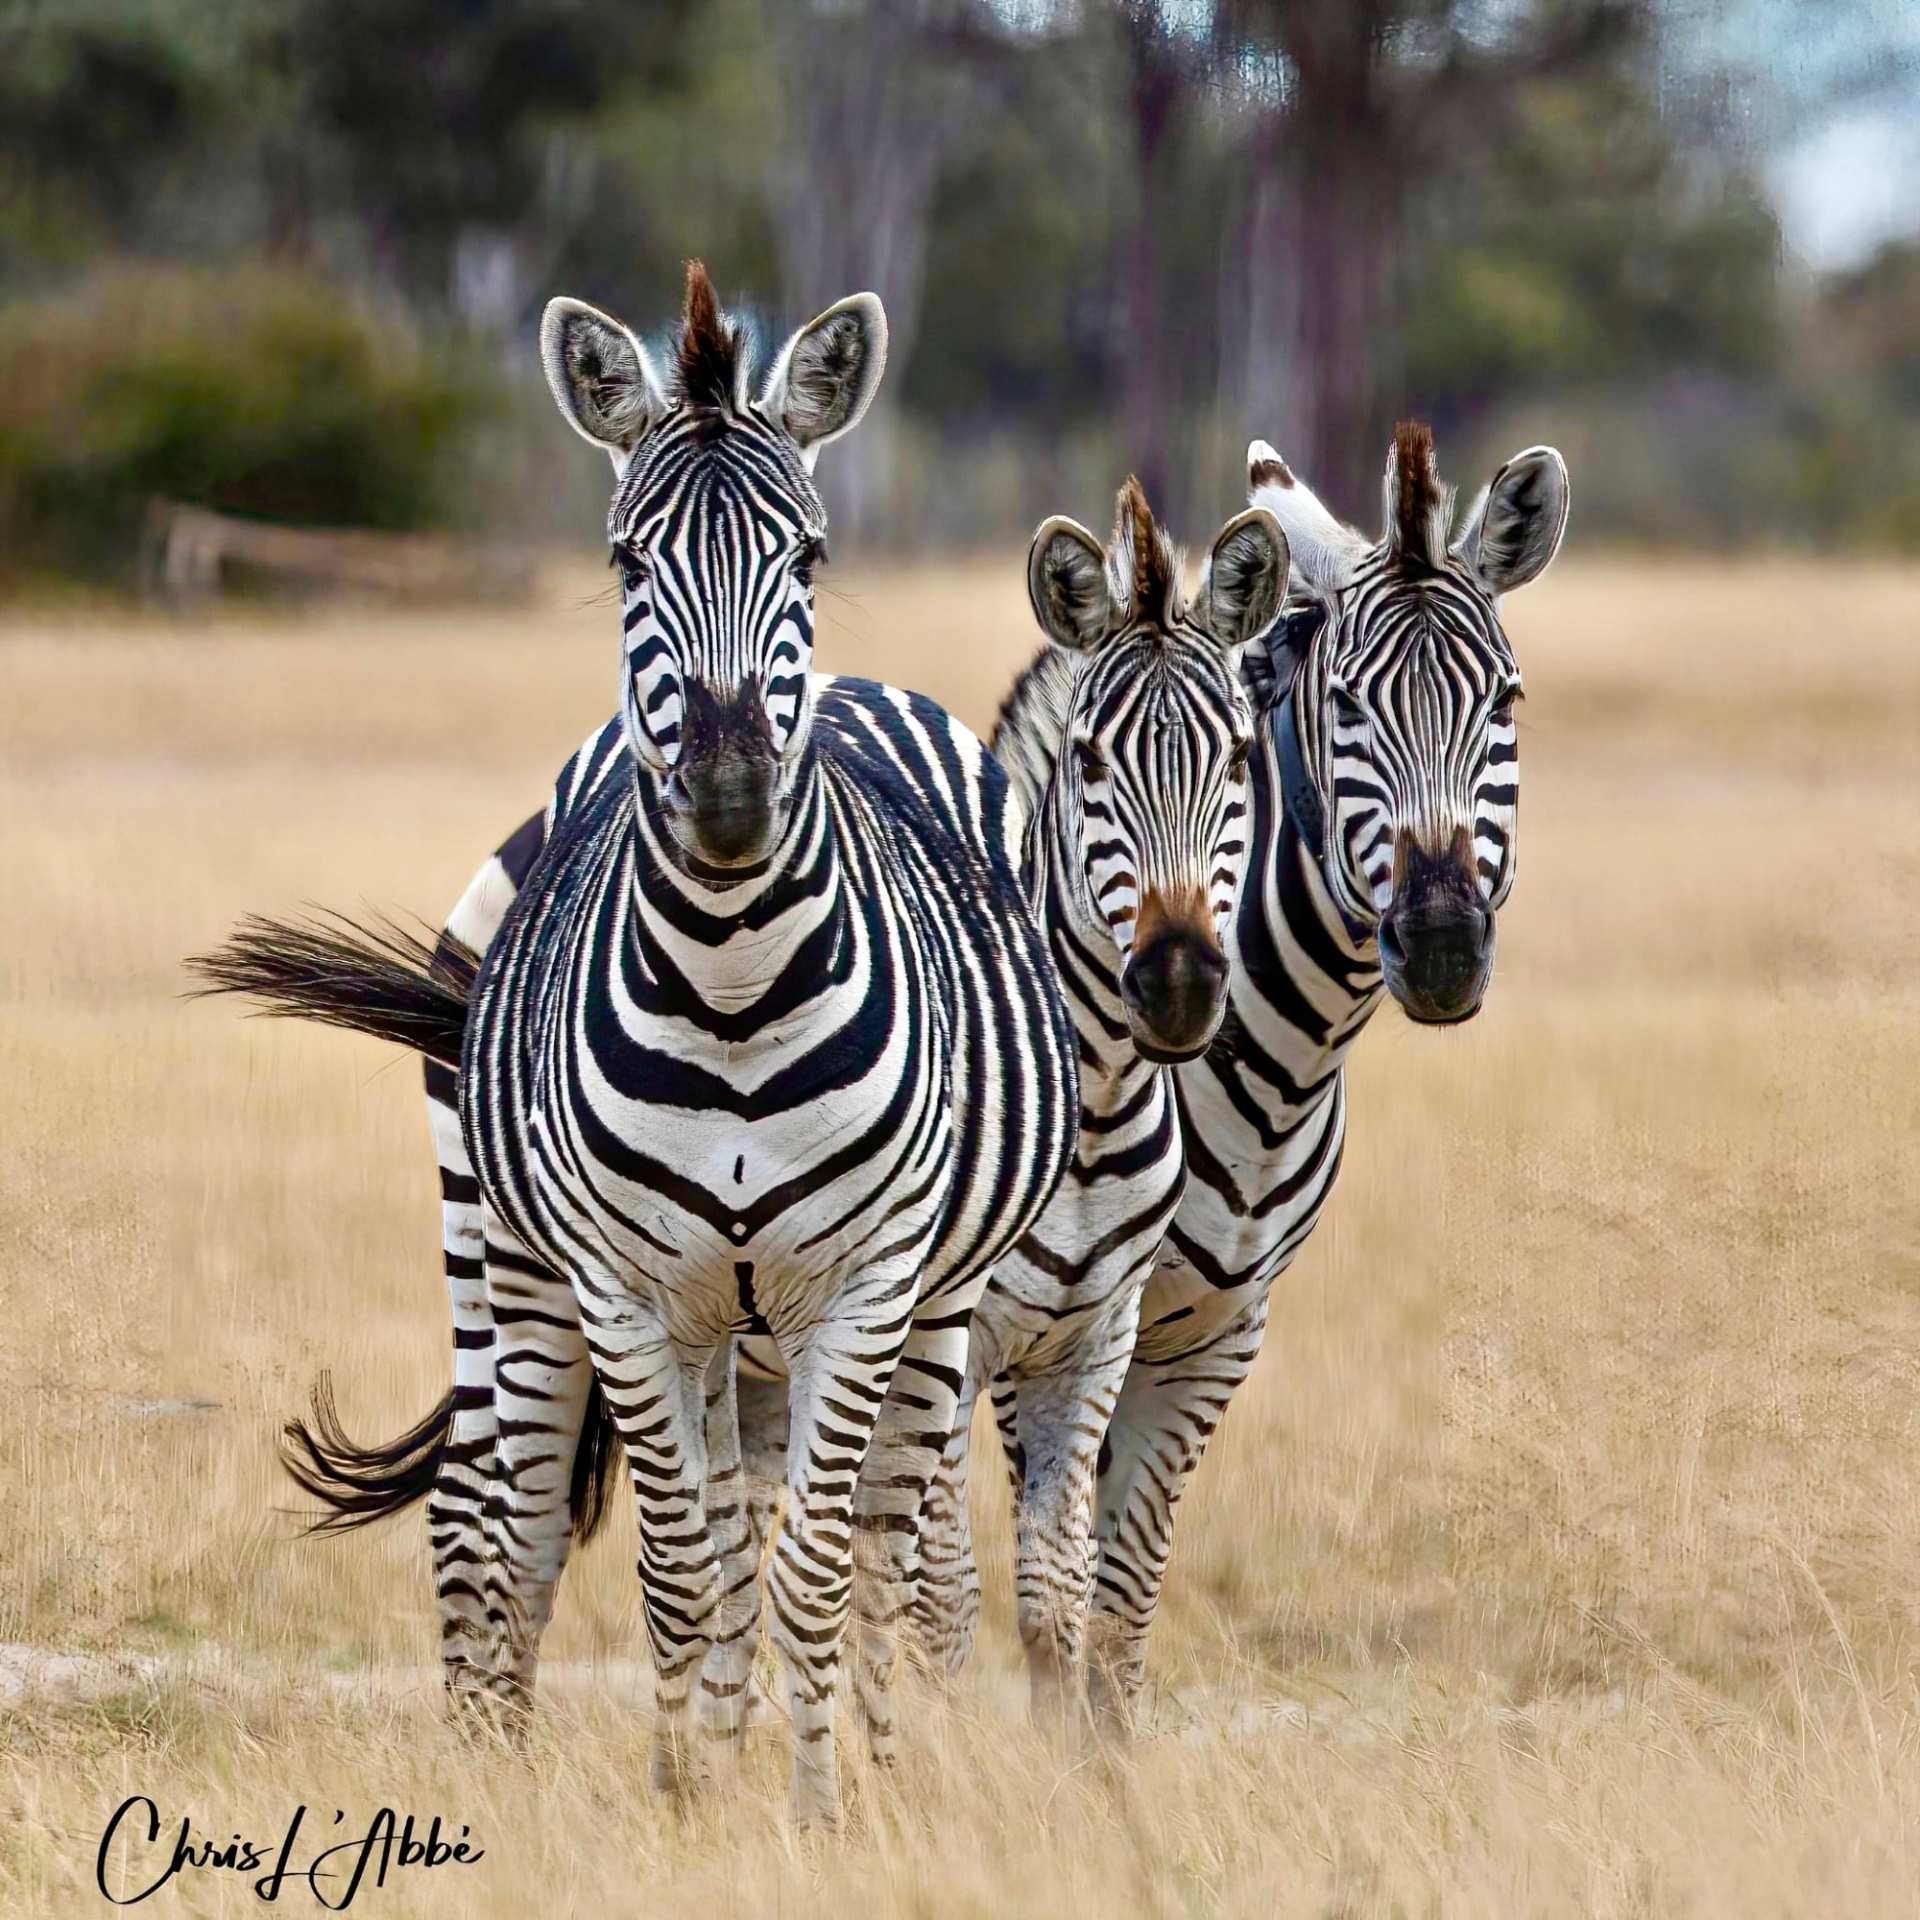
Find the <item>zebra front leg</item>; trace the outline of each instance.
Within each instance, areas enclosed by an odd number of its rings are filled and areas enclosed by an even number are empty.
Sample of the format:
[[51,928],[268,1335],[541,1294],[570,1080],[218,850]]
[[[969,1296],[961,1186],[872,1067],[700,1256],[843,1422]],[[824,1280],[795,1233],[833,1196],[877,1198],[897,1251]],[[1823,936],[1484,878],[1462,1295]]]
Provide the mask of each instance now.
[[980,1580],[973,1548],[968,1472],[977,1383],[970,1369],[955,1410],[954,1422],[923,1504],[919,1569],[911,1615],[912,1638],[933,1672],[957,1677],[969,1662],[976,1637],[980,1603]]
[[1267,1317],[1265,1295],[1213,1333],[1171,1359],[1134,1359],[1109,1428],[1107,1458],[1099,1477],[1097,1501],[1098,1554],[1089,1679],[1096,1718],[1120,1731],[1130,1727],[1145,1683],[1146,1647],[1172,1551],[1175,1509],[1228,1404],[1258,1357]]
[[584,1431],[594,1376],[569,1283],[530,1257],[490,1213],[487,1249],[493,1407],[496,1427],[485,1511],[487,1657],[463,1675],[463,1690],[504,1714],[510,1728],[518,1725],[531,1705],[539,1650],[573,1541],[572,1498],[577,1452],[595,1441]]
[[1071,1353],[1047,1371],[1015,1378],[1015,1415],[1021,1483],[1016,1506],[1016,1595],[1019,1632],[1027,1658],[1033,1718],[1047,1725],[1078,1721],[1085,1705],[1084,1663],[1088,1617],[1098,1552],[1095,1536],[1095,1487],[1100,1455],[1131,1358],[1139,1297],[1135,1294],[1086,1331]]
[[921,1569],[921,1536],[929,1489],[952,1437],[967,1370],[970,1313],[945,1310],[913,1324],[881,1407],[855,1499],[856,1608],[860,1617],[861,1642],[856,1684],[873,1760],[888,1769],[898,1757],[893,1693],[902,1633],[913,1611]]
[[705,1499],[708,1463],[705,1379],[717,1348],[674,1341],[658,1311],[619,1282],[597,1278],[575,1282],[596,1372],[627,1454],[635,1495],[640,1541],[638,1572],[655,1675],[656,1716],[650,1771],[655,1789],[675,1794],[696,1781],[690,1714],[690,1687],[709,1650],[721,1600],[723,1570]]
[[788,1353],[791,1377],[786,1513],[767,1570],[773,1636],[784,1666],[793,1743],[788,1815],[796,1826],[836,1826],[840,1814],[834,1695],[853,1600],[855,1495],[882,1406],[909,1332],[917,1261],[867,1276],[831,1318],[816,1324],[797,1351]]

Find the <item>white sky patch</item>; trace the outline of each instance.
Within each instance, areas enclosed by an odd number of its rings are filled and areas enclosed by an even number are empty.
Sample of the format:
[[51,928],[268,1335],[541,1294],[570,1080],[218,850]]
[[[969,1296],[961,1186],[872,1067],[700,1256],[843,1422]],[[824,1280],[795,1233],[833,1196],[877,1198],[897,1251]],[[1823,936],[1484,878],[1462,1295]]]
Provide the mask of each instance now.
[[1787,245],[1817,270],[1857,266],[1886,241],[1920,233],[1920,114],[1909,108],[1882,106],[1841,112],[1791,146],[1767,170]]

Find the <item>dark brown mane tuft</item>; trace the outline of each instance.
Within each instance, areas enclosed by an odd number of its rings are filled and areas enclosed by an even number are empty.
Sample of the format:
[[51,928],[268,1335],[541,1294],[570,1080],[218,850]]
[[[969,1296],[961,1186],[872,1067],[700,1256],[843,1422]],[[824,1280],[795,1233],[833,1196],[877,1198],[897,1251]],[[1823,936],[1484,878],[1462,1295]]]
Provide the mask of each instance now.
[[1131,564],[1122,582],[1129,594],[1134,619],[1171,617],[1178,579],[1170,543],[1156,523],[1138,476],[1129,475],[1117,495],[1114,549],[1127,555]]
[[739,330],[724,321],[708,273],[702,261],[691,258],[686,264],[683,320],[677,355],[678,382],[681,398],[694,406],[730,407],[736,399],[740,349]]
[[1443,555],[1448,500],[1438,472],[1432,429],[1422,421],[1401,421],[1396,425],[1387,506],[1387,541],[1399,555],[1428,566],[1439,566]]

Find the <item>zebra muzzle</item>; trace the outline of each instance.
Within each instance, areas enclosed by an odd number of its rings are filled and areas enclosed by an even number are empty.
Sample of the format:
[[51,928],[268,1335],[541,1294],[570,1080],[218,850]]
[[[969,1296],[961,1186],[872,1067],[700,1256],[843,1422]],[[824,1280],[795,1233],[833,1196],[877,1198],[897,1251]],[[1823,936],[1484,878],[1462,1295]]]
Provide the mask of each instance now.
[[1212,1041],[1226,1008],[1229,965],[1208,920],[1170,919],[1151,893],[1143,908],[1131,954],[1120,976],[1121,997],[1135,1046],[1145,1058],[1164,1064],[1195,1058]]
[[1422,1024],[1453,1024],[1470,1018],[1478,1011],[1492,972],[1496,933],[1495,917],[1482,901],[1458,842],[1446,855],[1434,858],[1411,846],[1403,848],[1399,886],[1377,932],[1382,970],[1387,987],[1409,1017]]

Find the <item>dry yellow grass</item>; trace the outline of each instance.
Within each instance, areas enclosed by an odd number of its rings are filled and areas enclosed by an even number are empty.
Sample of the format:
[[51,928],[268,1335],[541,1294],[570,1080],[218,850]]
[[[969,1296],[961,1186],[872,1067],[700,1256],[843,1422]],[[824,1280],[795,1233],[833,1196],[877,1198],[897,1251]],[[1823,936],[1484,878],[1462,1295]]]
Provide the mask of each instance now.
[[[1285,1283],[1264,1357],[1190,1499],[1156,1656],[1155,1735],[1126,1755],[1059,1750],[1020,1726],[999,1485],[983,1488],[992,1629],[974,1679],[913,1711],[903,1779],[852,1778],[848,1836],[808,1848],[780,1830],[776,1739],[685,1815],[647,1795],[642,1657],[626,1514],[571,1571],[549,1647],[560,1682],[527,1758],[461,1748],[438,1723],[431,1607],[418,1525],[327,1546],[294,1542],[269,1437],[324,1365],[358,1429],[390,1431],[440,1391],[446,1366],[430,1164],[414,1068],[373,1046],[179,1002],[179,961],[247,909],[365,902],[437,915],[611,701],[616,624],[584,573],[538,615],[13,622],[0,638],[0,792],[8,824],[0,1028],[7,1150],[0,1166],[0,1641],[94,1657],[20,1696],[0,1738],[0,1912],[89,1911],[100,1828],[130,1792],[222,1839],[396,1807],[468,1822],[487,1858],[361,1893],[367,1914],[1314,1914],[1911,1914],[1920,1903],[1920,1246],[1914,1166],[1919,1117],[1920,575],[1895,569],[1573,563],[1508,609],[1526,676],[1522,866],[1487,1012],[1460,1034],[1414,1032],[1389,1010],[1356,1056],[1348,1169],[1327,1223]],[[1015,555],[974,567],[838,580],[824,658],[927,688],[980,725],[1031,641]],[[200,1872],[168,1887],[147,1912],[257,1912],[242,1875]]]

